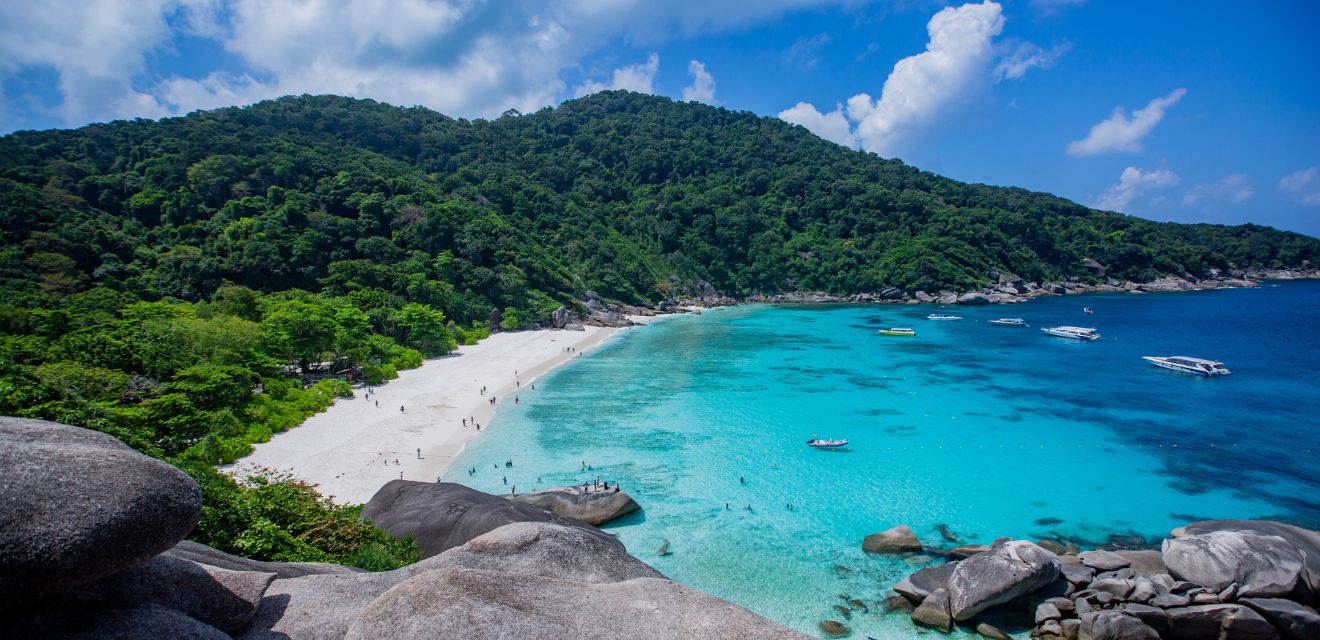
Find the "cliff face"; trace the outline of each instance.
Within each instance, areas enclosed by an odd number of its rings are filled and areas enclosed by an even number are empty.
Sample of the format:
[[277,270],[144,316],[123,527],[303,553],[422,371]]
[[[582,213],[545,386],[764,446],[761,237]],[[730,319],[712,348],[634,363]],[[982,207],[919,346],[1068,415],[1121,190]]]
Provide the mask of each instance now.
[[[630,555],[616,541],[587,525],[566,526],[545,515],[543,521],[506,524],[472,537],[409,567],[372,574],[332,564],[257,562],[181,540],[200,518],[201,493],[189,477],[100,433],[45,421],[0,418],[0,570],[0,638],[244,638],[257,639],[517,637],[534,639],[605,638],[782,638],[805,637],[740,607],[676,584]],[[517,509],[537,509],[485,494],[449,493],[450,507],[461,510],[492,503]]]

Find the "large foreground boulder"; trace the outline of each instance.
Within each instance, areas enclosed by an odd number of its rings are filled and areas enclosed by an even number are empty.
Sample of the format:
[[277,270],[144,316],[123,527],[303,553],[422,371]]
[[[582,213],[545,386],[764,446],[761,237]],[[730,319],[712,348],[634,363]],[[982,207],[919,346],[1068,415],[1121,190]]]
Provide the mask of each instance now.
[[949,579],[950,607],[953,617],[959,621],[964,621],[986,609],[1032,592],[1051,583],[1060,575],[1060,563],[1056,555],[1028,541],[1017,540],[997,544],[989,551],[977,554],[959,562]]
[[527,493],[508,496],[507,499],[544,508],[560,516],[571,518],[593,525],[599,525],[640,509],[640,505],[627,493],[616,489],[607,491],[588,491],[576,486],[553,488]]
[[201,490],[188,476],[174,467],[140,454],[107,434],[45,421],[0,416],[0,548],[0,609],[47,596],[110,574],[143,561],[175,545],[196,525],[201,513]]
[[1168,636],[1174,640],[1197,640],[1220,638],[1227,640],[1274,640],[1279,637],[1276,629],[1267,621],[1253,610],[1237,604],[1208,604],[1168,609],[1170,631]]
[[1239,602],[1260,614],[1280,630],[1284,640],[1308,640],[1320,638],[1320,616],[1315,609],[1287,599],[1263,598],[1243,598]]
[[1238,596],[1273,597],[1286,597],[1294,593],[1304,578],[1304,558],[1298,550],[1281,537],[1236,531],[1213,531],[1208,533],[1164,540],[1162,558],[1174,577],[1218,591],[1236,583]]
[[86,604],[75,609],[60,597],[23,608],[21,616],[8,619],[0,618],[0,636],[9,640],[158,640],[162,639],[211,640],[230,640],[230,636],[216,628],[196,620],[174,609],[158,605],[127,608],[106,608]]
[[1159,635],[1155,630],[1138,619],[1117,611],[1111,610],[1085,613],[1080,616],[1079,640],[1159,640]]
[[611,537],[595,528],[578,521],[558,516],[541,507],[512,501],[453,483],[434,483],[400,480],[392,480],[381,488],[363,508],[362,515],[392,537],[399,539],[410,536],[415,538],[423,558],[430,557],[466,543],[472,539],[505,525],[520,522],[546,522],[584,529],[606,540],[614,541]]
[[521,638],[681,638],[694,637],[804,638],[793,632],[731,604],[676,585],[623,550],[622,546],[580,527],[568,527],[547,523],[514,523],[403,569],[380,573],[344,575],[324,574],[275,581],[267,592],[255,619],[238,637],[244,640],[371,638],[438,638],[461,637]]
[[389,590],[360,613],[344,636],[345,640],[462,638],[518,638],[522,640],[558,640],[570,638],[633,638],[774,639],[806,637],[730,603],[662,579],[640,578],[623,582],[593,583],[464,568],[449,568],[423,573]]

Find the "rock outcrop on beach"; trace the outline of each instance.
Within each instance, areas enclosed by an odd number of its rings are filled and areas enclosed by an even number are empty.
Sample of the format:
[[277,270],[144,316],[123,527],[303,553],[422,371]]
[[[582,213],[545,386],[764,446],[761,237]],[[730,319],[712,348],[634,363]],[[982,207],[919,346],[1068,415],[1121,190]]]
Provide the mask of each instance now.
[[511,495],[505,497],[513,501],[542,507],[557,515],[581,521],[594,526],[602,524],[636,511],[642,507],[628,494],[616,488],[612,490],[589,490],[576,486],[569,486]]
[[[248,560],[182,539],[199,518],[200,490],[187,476],[98,433],[48,422],[0,418],[0,505],[0,564],[4,601],[0,608],[0,637],[18,639],[154,639],[159,638],[281,640],[501,637],[535,640],[628,637],[642,640],[683,638],[744,639],[808,638],[733,604],[674,583],[632,556],[616,540],[585,524],[555,516],[540,508],[473,491],[445,488],[449,501],[439,507],[471,515],[453,525],[475,535],[443,552],[395,571],[371,573],[328,563],[285,563]],[[543,520],[515,522],[476,534],[502,510],[540,512]]]
[[990,619],[1014,632],[1028,631],[1039,640],[1135,640],[1142,639],[1299,640],[1320,638],[1320,592],[1313,587],[1320,533],[1270,521],[1202,521],[1174,530],[1160,550],[1097,550],[1078,553],[1051,542],[998,541],[989,549],[946,564],[921,569],[895,585],[892,589],[913,604],[912,623],[946,632],[959,625],[989,638],[996,635],[979,630]]
[[587,530],[590,534],[612,541],[608,535],[582,522],[559,516],[543,508],[484,493],[455,483],[433,483],[403,480],[392,480],[380,488],[363,507],[362,516],[396,539],[414,537],[424,559],[466,543],[470,540],[508,524],[520,522],[547,522]]

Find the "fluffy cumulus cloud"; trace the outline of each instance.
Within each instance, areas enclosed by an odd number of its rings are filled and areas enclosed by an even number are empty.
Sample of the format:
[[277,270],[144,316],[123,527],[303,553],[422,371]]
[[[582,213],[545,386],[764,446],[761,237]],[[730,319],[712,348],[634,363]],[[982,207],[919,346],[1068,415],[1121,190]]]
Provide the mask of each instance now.
[[1092,203],[1095,208],[1123,212],[1138,198],[1153,190],[1177,185],[1181,181],[1177,175],[1166,169],[1144,171],[1138,168],[1129,166],[1122,173],[1118,182],[1105,190],[1103,194]]
[[1004,23],[1001,6],[988,0],[978,4],[971,3],[943,9],[933,16],[927,26],[929,36],[926,51],[900,60],[889,75],[877,100],[867,93],[860,93],[847,100],[846,110],[841,107],[823,114],[813,105],[803,102],[778,114],[781,119],[803,125],[823,137],[843,144],[854,145],[884,155],[892,155],[916,134],[925,130],[952,107],[984,87],[991,76],[989,69],[996,56],[993,39],[1001,33]]
[[[662,3],[639,0],[398,0],[385,8],[373,0],[50,0],[38,3],[7,2],[0,25],[0,77],[8,113],[17,111],[19,75],[52,69],[58,76],[58,103],[52,106],[66,125],[116,117],[155,116],[301,93],[334,93],[407,105],[421,104],[455,116],[490,118],[512,107],[525,112],[554,104],[573,93],[565,80],[579,71],[585,58],[616,41],[651,49],[671,39],[741,28],[783,16],[786,12],[826,4],[847,4],[850,0],[765,0],[754,3],[720,3],[707,0],[672,0]],[[174,56],[181,38],[198,38],[226,52],[225,65],[164,77],[153,65],[153,59]],[[600,85],[653,90],[654,66],[649,62],[622,69]]]
[[1154,98],[1145,107],[1134,112],[1129,119],[1121,106],[1116,108],[1109,118],[1093,126],[1086,138],[1071,142],[1067,147],[1067,154],[1080,157],[1112,152],[1139,152],[1143,150],[1141,140],[1151,133],[1164,116],[1165,110],[1174,105],[1186,94],[1186,89],[1179,87],[1166,96]]
[[1214,182],[1198,184],[1189,189],[1182,198],[1182,204],[1189,206],[1194,206],[1200,203],[1215,204],[1226,202],[1237,204],[1243,204],[1252,197],[1255,191],[1247,175],[1239,173],[1234,173]]
[[688,67],[689,73],[692,77],[692,83],[682,89],[682,97],[683,101],[695,101],[715,105],[715,92],[716,86],[714,78],[701,61],[691,60]]
[[1313,166],[1292,173],[1281,178],[1278,183],[1279,189],[1303,204],[1320,206],[1320,167]]
[[645,63],[629,65],[615,69],[609,82],[591,81],[585,82],[576,89],[575,95],[579,97],[604,90],[626,90],[650,94],[654,93],[653,85],[655,76],[659,68],[659,55],[652,52]]

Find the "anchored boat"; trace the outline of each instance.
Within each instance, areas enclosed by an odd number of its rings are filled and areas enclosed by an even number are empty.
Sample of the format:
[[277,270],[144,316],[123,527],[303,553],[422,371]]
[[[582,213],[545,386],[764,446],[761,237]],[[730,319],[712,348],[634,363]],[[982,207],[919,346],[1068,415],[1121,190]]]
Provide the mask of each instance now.
[[1165,357],[1143,356],[1143,359],[1159,367],[1182,372],[1206,376],[1212,376],[1227,375],[1231,373],[1221,362],[1185,356],[1169,356]]
[[1014,327],[1029,327],[1023,318],[1001,318],[999,319],[992,320],[988,322],[993,326]]
[[834,440],[813,438],[806,442],[807,445],[814,448],[837,448],[842,447],[848,444],[848,440],[844,439]]
[[891,328],[885,329],[878,330],[880,334],[888,336],[916,336],[916,332],[910,328]]
[[1058,327],[1052,327],[1042,328],[1042,331],[1052,336],[1090,341],[1098,339],[1101,337],[1094,328],[1088,328],[1068,326],[1060,326]]
[[927,317],[928,320],[960,320],[963,318],[960,316],[944,314],[929,314]]

